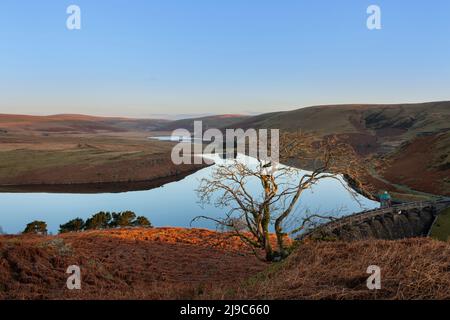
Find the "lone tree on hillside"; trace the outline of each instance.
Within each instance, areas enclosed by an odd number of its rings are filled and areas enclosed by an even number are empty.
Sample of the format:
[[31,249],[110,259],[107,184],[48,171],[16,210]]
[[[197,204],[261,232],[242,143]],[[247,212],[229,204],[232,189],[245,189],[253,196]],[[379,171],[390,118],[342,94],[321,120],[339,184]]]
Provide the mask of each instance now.
[[[223,219],[215,219],[205,216],[201,216],[194,219],[205,218],[215,221],[221,227],[230,230],[252,248],[257,256],[261,249],[265,252],[265,260],[270,261],[287,257],[290,251],[290,245],[286,238],[299,232],[317,223],[317,219],[330,218],[316,214],[311,215],[288,230],[286,225],[304,191],[309,189],[323,179],[334,179],[338,181],[356,198],[357,192],[344,181],[343,176],[348,177],[354,186],[368,194],[369,190],[363,180],[365,176],[365,165],[359,158],[351,146],[340,141],[335,137],[328,137],[322,140],[317,140],[312,136],[298,132],[283,134],[280,138],[280,158],[283,162],[295,165],[310,171],[304,172],[258,159],[256,167],[236,161],[231,164],[218,165],[210,177],[202,179],[197,190],[201,203],[213,203],[216,207],[231,208]],[[275,232],[277,248],[274,248],[270,235],[271,225]],[[259,186],[258,192],[250,191],[249,184]],[[242,228],[243,221],[246,228]]]
[[28,224],[23,232],[23,234],[30,234],[47,235],[48,231],[47,230],[47,226],[46,222],[42,221],[34,221]]
[[76,218],[64,224],[60,225],[60,229],[59,232],[61,233],[74,232],[78,232],[82,231],[85,225],[84,220],[80,218]]

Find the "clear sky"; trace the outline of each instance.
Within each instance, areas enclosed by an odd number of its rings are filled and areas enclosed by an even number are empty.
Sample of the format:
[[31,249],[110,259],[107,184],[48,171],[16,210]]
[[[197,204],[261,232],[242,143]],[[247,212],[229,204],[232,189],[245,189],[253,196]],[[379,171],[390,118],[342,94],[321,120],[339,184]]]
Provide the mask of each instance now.
[[[417,102],[436,100],[450,100],[450,1],[445,0],[236,0],[42,0],[0,0],[0,112],[37,114],[78,113],[101,115],[121,115],[143,117],[156,114],[262,112],[291,109],[315,104]],[[66,27],[66,7],[76,3],[81,9],[82,30],[69,31]],[[372,4],[381,6],[382,30],[371,30],[366,27],[367,7]]]

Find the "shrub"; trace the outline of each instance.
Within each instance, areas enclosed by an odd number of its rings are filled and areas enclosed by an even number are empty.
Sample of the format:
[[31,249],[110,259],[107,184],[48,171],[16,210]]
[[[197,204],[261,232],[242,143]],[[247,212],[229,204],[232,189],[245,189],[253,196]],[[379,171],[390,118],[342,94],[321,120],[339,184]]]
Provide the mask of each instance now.
[[85,225],[84,220],[80,218],[76,218],[62,225],[60,225],[60,229],[59,232],[62,233],[73,232],[77,232],[82,231]]
[[34,221],[28,224],[23,232],[23,234],[32,234],[47,235],[48,231],[47,230],[47,226],[46,222],[42,221]]
[[153,227],[151,223],[147,218],[143,216],[138,216],[140,217],[137,217],[133,224],[136,226],[145,227],[153,228],[151,227]]
[[130,211],[124,211],[126,212],[116,213],[112,213],[112,222],[110,223],[110,227],[116,228],[117,227],[124,227],[133,226],[135,217],[136,219],[136,215],[134,212]]
[[90,230],[103,229],[108,228],[109,225],[111,220],[111,214],[108,212],[101,212],[94,214],[91,218],[87,219],[84,228],[86,230]]
[[83,219],[79,218],[74,219],[64,224],[60,225],[60,233],[64,233],[77,231],[116,228],[136,226],[137,227],[153,227],[150,221],[146,217],[142,216],[136,217],[135,213],[131,211],[118,212],[120,213],[112,212],[100,212],[95,214],[84,223]]

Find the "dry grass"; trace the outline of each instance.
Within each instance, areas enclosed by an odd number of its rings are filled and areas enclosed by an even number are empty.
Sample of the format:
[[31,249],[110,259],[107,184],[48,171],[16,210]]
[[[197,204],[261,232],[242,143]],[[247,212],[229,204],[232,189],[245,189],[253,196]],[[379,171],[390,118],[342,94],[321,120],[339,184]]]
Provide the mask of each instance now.
[[387,180],[398,184],[407,186],[412,189],[440,195],[450,195],[450,184],[448,180],[450,173],[448,155],[450,151],[450,131],[445,134],[437,134],[418,138],[411,140],[409,144],[397,151],[392,157],[391,164],[385,171],[383,175]]
[[[199,229],[160,228],[156,229],[129,229],[85,232],[51,237],[27,236],[0,236],[0,299],[450,299],[450,244],[429,239],[413,239],[397,241],[321,242],[303,243],[285,262],[269,264],[258,261],[237,238],[231,238],[226,234]],[[66,268],[73,264],[80,265],[82,272],[82,291],[70,291],[66,289]],[[369,265],[379,265],[382,275],[382,290],[371,291],[366,288],[366,270]]]
[[[204,297],[208,299],[222,299],[226,298],[239,299],[450,299],[450,244],[429,239],[410,239],[398,241],[364,241],[347,243],[339,242],[312,242],[301,245],[296,252],[286,261],[271,268],[257,277],[252,278],[233,291],[216,290]],[[369,275],[366,271],[369,265],[376,265],[381,268],[382,284],[382,289],[372,291],[367,289],[366,282]]]
[[[228,235],[200,229],[160,228],[162,229],[130,229],[84,232],[45,237],[35,236],[0,236],[0,299],[193,299],[215,287],[229,287],[265,269],[266,264],[259,261],[235,238],[230,239]],[[82,291],[66,289],[66,281],[68,276],[65,272],[69,265],[79,265],[81,269],[82,283]]]
[[[17,187],[66,185],[71,186],[91,184],[142,183],[190,173],[204,166],[186,165],[175,166],[170,160],[173,144],[149,139],[150,130],[155,130],[167,122],[158,120],[142,120],[118,118],[104,118],[79,115],[61,115],[44,117],[0,114],[0,186],[13,187],[13,191],[18,191]],[[116,186],[103,186],[115,190]],[[80,191],[84,192],[84,186],[80,186]]]
[[53,135],[48,137],[28,135],[14,135],[0,136],[0,186],[23,186],[62,185],[143,182],[191,173],[203,167],[202,165],[174,165],[170,160],[172,144],[155,140],[147,139],[148,134],[137,133],[133,134],[128,132],[125,136],[103,135],[98,134],[94,135]]

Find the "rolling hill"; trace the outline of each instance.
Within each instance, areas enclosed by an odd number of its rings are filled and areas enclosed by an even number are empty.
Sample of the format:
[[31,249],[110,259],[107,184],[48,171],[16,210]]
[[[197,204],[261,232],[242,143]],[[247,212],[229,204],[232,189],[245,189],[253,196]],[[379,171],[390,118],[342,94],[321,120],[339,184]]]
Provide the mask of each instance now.
[[381,136],[399,134],[411,130],[418,132],[432,132],[449,128],[450,114],[450,101],[413,104],[400,104],[378,105],[365,104],[357,105],[330,105],[306,107],[290,111],[269,113],[247,118],[234,124],[238,128],[277,128],[281,130],[290,130],[300,128],[304,130],[325,134],[344,133],[369,133]]
[[140,119],[120,117],[103,117],[74,114],[66,114],[43,116],[20,115],[10,114],[0,114],[0,132],[4,133],[10,131],[21,132],[76,133],[116,132],[135,131],[140,132],[163,131],[172,131],[178,129],[186,129],[193,132],[193,127],[194,121],[202,121],[203,129],[216,128],[220,128],[224,126],[231,126],[236,123],[248,118],[250,116],[227,114],[177,120],[153,119]]
[[178,129],[186,129],[193,132],[193,121],[202,120],[203,129],[216,128],[223,130],[230,128],[279,129],[283,131],[299,130],[312,133],[320,137],[331,135],[336,135],[349,143],[363,156],[375,155],[391,160],[392,164],[379,181],[380,188],[390,184],[398,185],[391,190],[397,192],[405,187],[428,193],[450,195],[450,125],[450,101],[412,104],[363,104],[316,106],[287,111],[268,113],[255,116],[237,115],[220,115],[186,119],[174,121],[154,119],[138,119],[111,117],[97,117],[82,115],[70,115],[36,116],[0,114],[0,137],[6,139],[9,134],[33,134],[42,135],[111,133],[125,135],[126,132],[139,132],[144,138],[150,131],[168,132]]
[[108,132],[141,131],[154,131],[158,130],[163,126],[167,124],[168,120],[154,119],[137,119],[114,117],[98,117],[85,115],[67,114],[44,116],[16,115],[10,114],[0,114],[0,132],[4,133],[9,131],[27,133],[25,132],[70,133],[85,133]]
[[428,193],[450,195],[450,101],[413,104],[366,105],[338,105],[307,107],[291,111],[263,114],[243,120],[225,128],[253,128],[257,129],[268,128],[280,129],[282,131],[292,131],[299,130],[312,133],[320,137],[331,135],[336,135],[349,143],[363,156],[374,155],[383,157],[391,162],[384,175],[377,183],[379,187],[387,188],[389,184],[397,185],[390,190],[401,193],[409,193],[408,188]]
[[450,102],[432,102],[417,104],[367,105],[340,105],[318,106],[303,108],[291,111],[264,114],[249,118],[233,124],[232,127],[239,128],[275,128],[286,131],[299,130],[316,133],[321,136],[334,134],[339,135],[348,135],[357,147],[357,141],[360,140],[364,143],[376,143],[378,147],[383,147],[388,150],[392,150],[391,146],[397,146],[401,143],[421,135],[431,135],[449,131],[450,115]]
[[[285,261],[269,264],[259,261],[245,244],[230,234],[201,229],[163,228],[129,228],[68,233],[52,236],[22,235],[0,235],[0,254],[2,258],[0,265],[0,299],[75,299],[79,300],[118,299],[175,299],[200,300],[311,299],[345,300],[360,299],[450,299],[450,243],[422,238],[389,241],[383,240],[369,240],[348,242],[334,241],[313,241],[301,243]],[[67,279],[67,265],[80,265],[83,271],[82,290],[67,290],[65,286]],[[382,290],[368,290],[366,269],[375,262],[382,270]]]

